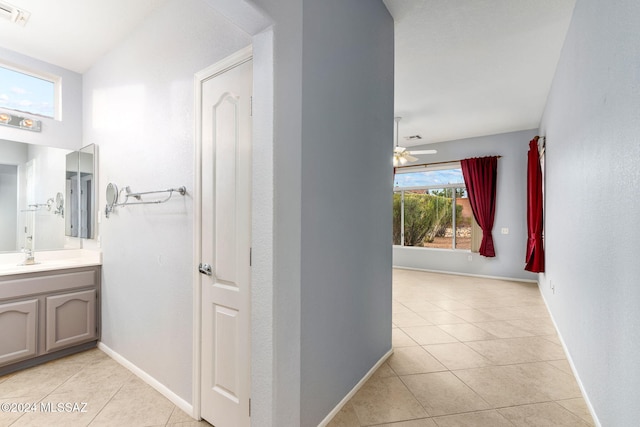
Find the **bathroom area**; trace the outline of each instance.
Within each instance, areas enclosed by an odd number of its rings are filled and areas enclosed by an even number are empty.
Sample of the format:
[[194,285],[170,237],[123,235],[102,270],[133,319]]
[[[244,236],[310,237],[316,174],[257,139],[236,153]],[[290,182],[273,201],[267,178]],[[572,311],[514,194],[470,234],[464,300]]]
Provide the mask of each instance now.
[[[40,53],[26,54],[26,50],[0,47],[0,65],[49,78],[56,84],[56,112],[50,117],[0,107],[11,124],[31,120],[39,129],[0,125],[0,331],[0,375],[94,347],[139,376],[187,414],[194,414],[194,271],[194,194],[196,182],[194,167],[194,74],[252,43],[251,37],[202,0],[150,2],[148,9],[138,13],[139,24],[118,35],[111,48],[93,56],[70,52],[63,68],[55,52],[44,44]],[[107,211],[109,183],[118,201]],[[32,14],[25,30],[42,18]],[[163,203],[139,203],[168,199]],[[175,192],[145,193],[171,189]]]
[[67,354],[74,349],[79,350],[95,345],[99,337],[99,291],[101,254],[97,251],[84,251],[81,247],[81,239],[93,239],[96,220],[94,176],[96,158],[94,146],[88,146],[76,151],[34,145],[0,139],[0,170],[2,174],[0,201],[2,208],[0,266],[0,330],[4,331],[0,345],[0,375]]

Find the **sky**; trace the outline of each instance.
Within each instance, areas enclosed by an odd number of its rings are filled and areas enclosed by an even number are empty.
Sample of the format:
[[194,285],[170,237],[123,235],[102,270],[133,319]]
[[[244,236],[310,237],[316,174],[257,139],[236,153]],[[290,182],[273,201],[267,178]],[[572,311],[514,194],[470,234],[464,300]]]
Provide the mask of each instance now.
[[447,170],[437,170],[417,172],[410,173],[396,174],[394,180],[394,187],[408,187],[429,186],[433,186],[451,184],[462,184],[464,187],[464,181],[461,169],[449,169]]
[[54,118],[54,83],[15,71],[0,67],[0,108],[8,109],[40,115]]

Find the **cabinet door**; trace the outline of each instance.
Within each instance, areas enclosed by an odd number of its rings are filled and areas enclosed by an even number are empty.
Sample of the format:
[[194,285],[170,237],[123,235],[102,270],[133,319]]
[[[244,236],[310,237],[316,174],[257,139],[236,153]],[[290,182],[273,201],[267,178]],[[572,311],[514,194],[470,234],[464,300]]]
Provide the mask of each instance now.
[[10,303],[0,304],[0,366],[36,355],[37,351],[37,319],[38,299]]
[[46,351],[48,352],[95,339],[97,335],[96,328],[96,290],[90,290],[46,297]]

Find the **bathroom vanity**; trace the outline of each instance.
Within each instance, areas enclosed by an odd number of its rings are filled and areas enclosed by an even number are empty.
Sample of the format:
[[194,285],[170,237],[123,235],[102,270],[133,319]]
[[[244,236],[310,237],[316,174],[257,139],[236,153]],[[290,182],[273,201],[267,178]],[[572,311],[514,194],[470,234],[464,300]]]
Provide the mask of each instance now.
[[95,239],[97,235],[97,206],[96,195],[97,147],[91,144],[76,151],[0,139],[0,179],[5,185],[0,190],[0,225],[0,375],[50,360],[95,346],[100,337],[101,252],[83,249],[82,239]]
[[20,265],[14,258],[0,257],[0,375],[94,347],[100,337],[100,283],[101,277],[100,254],[80,250],[76,251],[60,251],[65,255],[56,257],[55,251],[36,254],[36,265]]

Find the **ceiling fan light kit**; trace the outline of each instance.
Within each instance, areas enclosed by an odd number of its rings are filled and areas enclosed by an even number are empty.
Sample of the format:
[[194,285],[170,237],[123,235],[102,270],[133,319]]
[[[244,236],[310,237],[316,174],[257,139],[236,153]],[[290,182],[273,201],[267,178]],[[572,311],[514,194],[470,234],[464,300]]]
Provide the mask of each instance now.
[[[419,160],[417,157],[413,156],[413,154],[433,154],[437,153],[437,150],[408,150],[404,147],[400,147],[398,143],[399,139],[399,123],[402,117],[395,117],[394,120],[396,124],[396,132],[395,145],[393,155],[393,165],[394,167],[406,165],[409,162],[413,162]],[[409,139],[422,139],[418,134],[414,136],[407,138]]]

